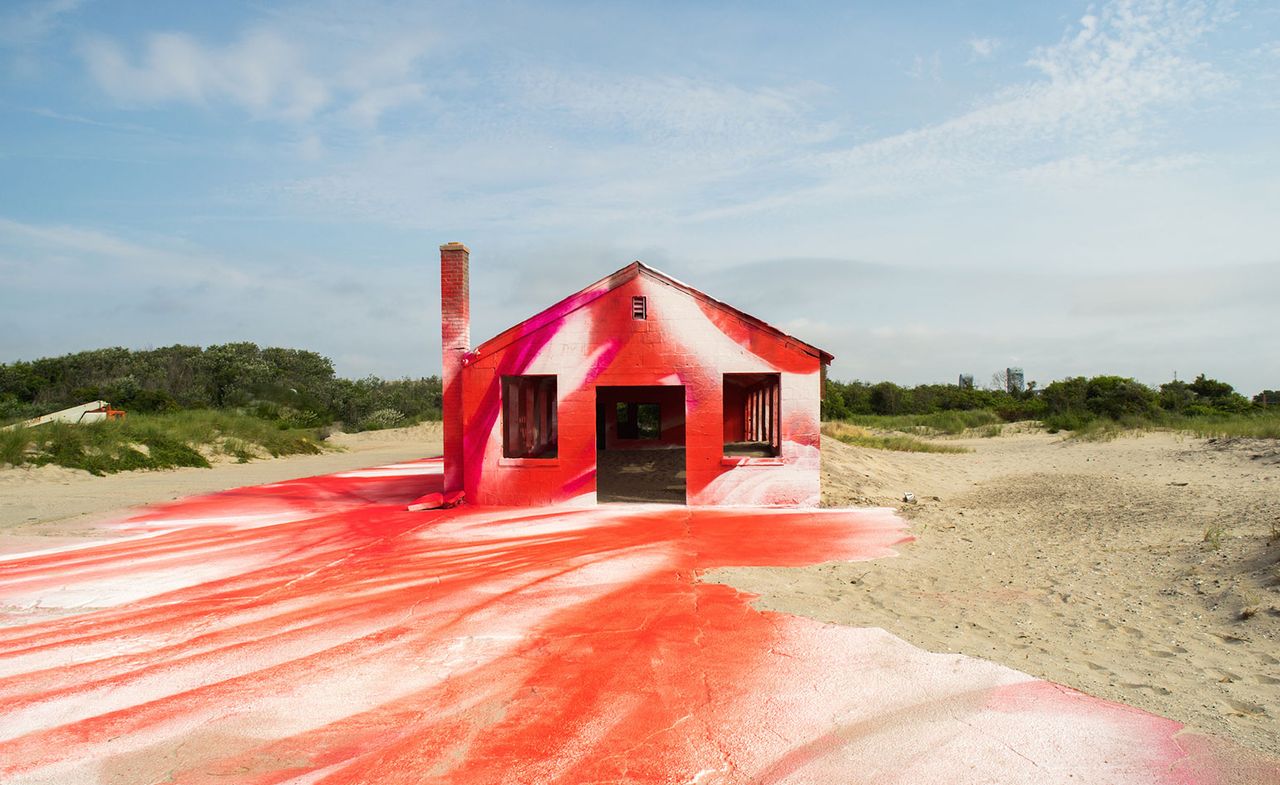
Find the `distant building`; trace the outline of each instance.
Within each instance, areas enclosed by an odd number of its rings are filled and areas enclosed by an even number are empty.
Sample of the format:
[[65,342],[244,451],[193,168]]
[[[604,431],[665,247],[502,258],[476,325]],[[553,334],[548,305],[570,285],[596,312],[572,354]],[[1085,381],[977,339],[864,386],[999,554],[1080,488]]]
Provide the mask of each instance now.
[[1007,391],[1011,394],[1021,394],[1025,389],[1025,382],[1023,368],[1006,368],[1006,385]]
[[971,390],[974,388],[974,378],[972,374],[960,374],[959,377],[958,385],[960,389]]

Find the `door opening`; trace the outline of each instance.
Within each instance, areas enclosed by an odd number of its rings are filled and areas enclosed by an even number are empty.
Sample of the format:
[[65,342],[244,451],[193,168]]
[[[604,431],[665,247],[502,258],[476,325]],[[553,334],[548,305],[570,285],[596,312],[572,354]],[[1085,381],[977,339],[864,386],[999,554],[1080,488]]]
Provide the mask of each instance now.
[[685,439],[686,398],[684,386],[603,386],[596,389],[597,457],[597,498],[599,502],[652,502],[686,504],[687,481]]

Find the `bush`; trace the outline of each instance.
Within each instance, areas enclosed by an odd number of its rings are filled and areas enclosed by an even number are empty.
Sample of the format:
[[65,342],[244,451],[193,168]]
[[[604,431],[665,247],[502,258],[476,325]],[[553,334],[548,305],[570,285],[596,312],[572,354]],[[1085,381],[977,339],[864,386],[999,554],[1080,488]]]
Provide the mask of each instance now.
[[1156,413],[1156,395],[1153,390],[1131,378],[1115,376],[1100,376],[1089,379],[1086,385],[1085,404],[1091,413],[1117,420],[1133,416],[1148,417]]
[[1093,414],[1086,412],[1070,412],[1058,414],[1051,414],[1044,417],[1043,424],[1050,433],[1056,433],[1060,431],[1080,431],[1092,424],[1096,418]]
[[397,427],[405,423],[405,415],[400,411],[388,408],[376,410],[363,419],[359,424],[360,430],[377,430]]
[[247,414],[220,411],[197,410],[168,414],[130,416],[125,419],[86,424],[52,423],[37,427],[0,432],[0,461],[13,465],[30,464],[54,464],[101,474],[138,469],[159,469],[181,467],[209,467],[209,462],[201,451],[230,455],[244,461],[264,452],[274,456],[320,452],[322,448],[317,433],[309,429],[282,429],[275,424]]
[[407,421],[440,418],[442,397],[439,377],[387,380],[372,376],[357,381],[336,378],[331,360],[314,352],[274,347],[261,348],[252,343],[242,342],[200,348],[178,345],[137,352],[118,347],[0,365],[0,422],[24,419],[101,398],[133,414],[216,408],[240,408],[287,429],[318,426],[340,421],[359,425],[380,409],[401,411]]

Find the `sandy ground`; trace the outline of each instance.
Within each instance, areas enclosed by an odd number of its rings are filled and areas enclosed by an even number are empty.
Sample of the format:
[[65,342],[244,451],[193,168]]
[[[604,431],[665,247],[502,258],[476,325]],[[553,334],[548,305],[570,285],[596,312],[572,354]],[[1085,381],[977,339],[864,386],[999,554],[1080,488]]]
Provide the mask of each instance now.
[[[760,595],[757,606],[849,625],[882,627],[925,650],[975,655],[1106,698],[1131,704],[1274,754],[1280,752],[1280,453],[1268,443],[1218,443],[1160,433],[1090,444],[1026,429],[1010,428],[999,438],[948,440],[974,451],[963,455],[893,453],[824,442],[824,502],[829,505],[877,505],[901,507],[917,539],[895,559],[797,568],[720,568],[702,577]],[[200,469],[124,474],[98,478],[65,469],[0,470],[0,553],[47,547],[95,532],[94,523],[116,516],[122,508],[223,489],[412,459],[440,453],[438,425],[333,437],[346,451]],[[919,503],[901,503],[908,490]]]
[[98,477],[83,471],[54,466],[0,469],[0,554],[57,546],[89,536],[103,536],[95,524],[114,517],[123,509],[227,489],[275,482],[437,455],[443,450],[439,423],[426,423],[410,428],[332,435],[328,442],[337,449],[317,455],[302,455],[240,464],[232,462],[217,463],[212,469],[186,468],[166,471],[128,472]]
[[[952,441],[974,450],[964,455],[898,453],[855,448],[824,439],[824,502],[831,505],[871,504],[901,507],[917,539],[895,559],[795,568],[729,568],[703,576],[760,595],[757,606],[849,625],[881,627],[927,650],[977,655],[1094,695],[1134,705],[1273,754],[1280,752],[1280,452],[1274,443],[1222,443],[1158,433],[1090,443],[1025,430],[1006,436]],[[906,491],[916,494],[918,504],[901,503]]]

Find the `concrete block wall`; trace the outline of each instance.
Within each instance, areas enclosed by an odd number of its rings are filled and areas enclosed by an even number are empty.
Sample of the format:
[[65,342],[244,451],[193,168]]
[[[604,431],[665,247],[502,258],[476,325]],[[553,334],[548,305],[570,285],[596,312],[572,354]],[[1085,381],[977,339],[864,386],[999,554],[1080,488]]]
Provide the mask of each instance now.
[[[595,501],[596,386],[682,385],[685,391],[686,419],[687,497],[691,505],[755,505],[816,506],[819,499],[819,428],[820,360],[807,351],[715,305],[643,272],[579,308],[566,307],[565,312],[486,351],[471,354],[463,371],[465,478],[468,498],[480,504],[527,505]],[[723,373],[779,373],[781,385],[781,454],[777,460],[729,461],[724,459]],[[502,459],[500,381],[503,374],[555,374],[558,378],[559,455],[554,459]],[[647,297],[648,320],[632,319],[632,296]]]

